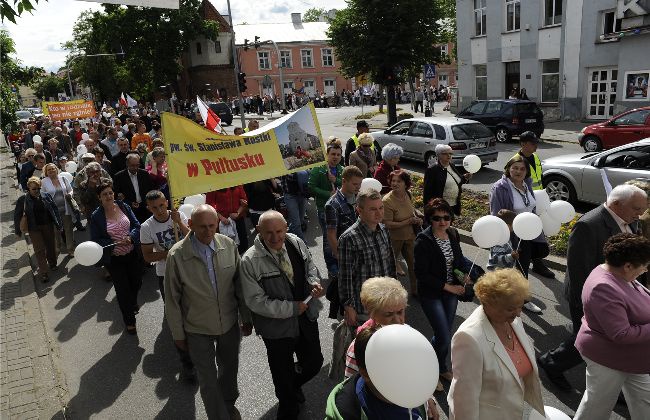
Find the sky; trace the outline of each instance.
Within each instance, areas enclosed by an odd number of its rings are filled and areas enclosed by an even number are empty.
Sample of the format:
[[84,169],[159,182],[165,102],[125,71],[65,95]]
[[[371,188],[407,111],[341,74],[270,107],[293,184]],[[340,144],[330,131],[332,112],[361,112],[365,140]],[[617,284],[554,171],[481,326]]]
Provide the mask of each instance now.
[[[16,57],[26,66],[35,66],[42,67],[49,71],[56,71],[65,64],[66,52],[61,48],[61,44],[71,39],[74,23],[83,10],[103,10],[99,3],[71,0],[40,0],[33,14],[25,13],[17,19],[17,24],[6,21],[0,25],[8,30],[16,45],[17,52]],[[295,12],[303,13],[308,9],[314,7],[329,9],[341,9],[345,7],[345,0],[263,0],[231,0],[231,5],[234,23],[290,22],[290,13]],[[223,15],[227,15],[227,0],[210,0],[217,10]],[[264,8],[260,8],[260,4],[264,4]]]

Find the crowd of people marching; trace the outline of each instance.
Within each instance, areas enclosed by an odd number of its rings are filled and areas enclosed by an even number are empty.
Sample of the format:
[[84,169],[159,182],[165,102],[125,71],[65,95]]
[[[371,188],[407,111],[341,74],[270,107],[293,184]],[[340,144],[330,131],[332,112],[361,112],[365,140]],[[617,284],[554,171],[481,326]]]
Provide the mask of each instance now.
[[[326,417],[332,419],[439,418],[436,400],[447,389],[451,419],[522,419],[525,403],[543,413],[539,367],[559,389],[572,389],[562,372],[586,361],[586,388],[575,419],[608,419],[621,390],[633,420],[650,419],[650,294],[643,281],[650,259],[649,180],[639,180],[615,187],[603,204],[581,217],[569,238],[565,284],[574,331],[559,347],[538,357],[520,316],[522,308],[541,316],[542,311],[531,299],[529,268],[549,280],[555,276],[543,263],[550,250],[545,236],[523,241],[512,231],[510,240],[491,249],[487,272],[464,256],[458,232],[452,223],[460,213],[463,185],[471,180],[471,174],[459,172],[451,163],[452,148],[436,146],[437,163],[424,171],[423,210],[412,204],[412,176],[398,165],[404,150],[393,143],[380,148],[365,121],[358,121],[357,132],[344,142],[334,137],[326,141],[326,162],[322,167],[208,192],[189,218],[169,207],[164,141],[157,112],[145,105],[136,108],[102,109],[100,120],[59,122],[43,117],[25,125],[9,139],[16,156],[16,177],[22,194],[15,207],[15,234],[30,234],[38,264],[37,278],[46,283],[60,252],[75,253],[75,231],[90,230],[90,238],[105,248],[99,265],[106,280],[113,283],[127,334],[137,334],[138,294],[146,267],[154,264],[166,317],[179,356],[181,381],[198,381],[208,419],[240,419],[236,405],[240,340],[254,331],[263,338],[278,404],[277,419],[296,419],[305,400],[301,387],[319,372],[324,362],[317,321],[326,294],[330,317],[340,321],[334,335],[329,377],[340,382],[328,397]],[[410,294],[421,307],[434,332],[432,341],[440,371],[435,395],[419,409],[401,408],[385,398],[373,383],[364,358],[368,342],[380,326],[409,323],[404,314]],[[535,190],[542,188],[536,136],[529,132],[521,135],[521,150],[512,157],[490,192],[490,212],[511,226],[517,213],[536,211]],[[315,202],[328,278],[321,279],[304,239],[309,220],[306,211],[311,196]],[[457,303],[476,299],[482,304],[454,331]],[[369,176],[381,183],[381,191],[360,186]],[[258,231],[252,238],[247,221]],[[245,130],[258,128],[255,120]]]

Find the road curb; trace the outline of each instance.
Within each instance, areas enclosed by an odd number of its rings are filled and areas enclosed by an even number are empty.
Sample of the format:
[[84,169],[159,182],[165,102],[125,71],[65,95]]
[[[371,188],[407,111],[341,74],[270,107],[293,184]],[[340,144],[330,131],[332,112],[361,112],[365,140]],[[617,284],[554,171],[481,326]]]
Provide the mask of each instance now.
[[[549,268],[563,272],[567,271],[566,270],[566,259],[564,258],[550,255],[543,259]],[[470,232],[457,228],[462,242],[473,246],[477,246],[476,245],[473,240]]]

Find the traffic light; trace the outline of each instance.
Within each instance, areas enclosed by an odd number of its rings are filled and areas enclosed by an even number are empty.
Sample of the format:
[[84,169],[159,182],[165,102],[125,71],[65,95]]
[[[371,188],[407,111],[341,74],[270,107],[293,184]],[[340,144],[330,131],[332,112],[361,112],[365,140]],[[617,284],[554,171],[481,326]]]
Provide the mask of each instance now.
[[247,39],[243,40],[245,41],[244,44],[244,49],[245,51],[249,49],[249,40]]
[[245,76],[246,78],[246,74],[242,72],[241,71],[238,75],[239,90],[240,92],[244,92],[247,90],[246,81]]
[[258,49],[260,45],[259,39],[261,38],[259,36],[255,36],[254,45],[256,49]]

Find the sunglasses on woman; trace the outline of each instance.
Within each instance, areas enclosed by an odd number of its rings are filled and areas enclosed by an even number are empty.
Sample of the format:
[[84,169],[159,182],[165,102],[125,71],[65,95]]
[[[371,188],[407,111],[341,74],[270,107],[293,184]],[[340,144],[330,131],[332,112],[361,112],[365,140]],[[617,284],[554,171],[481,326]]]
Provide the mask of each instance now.
[[431,219],[432,221],[437,222],[442,221],[440,220],[449,221],[451,220],[451,216],[447,215],[443,216],[432,216]]

